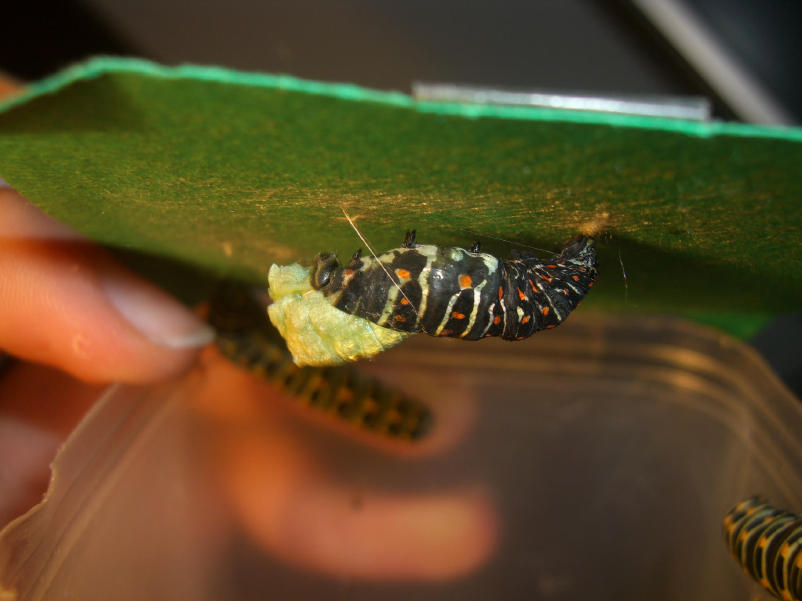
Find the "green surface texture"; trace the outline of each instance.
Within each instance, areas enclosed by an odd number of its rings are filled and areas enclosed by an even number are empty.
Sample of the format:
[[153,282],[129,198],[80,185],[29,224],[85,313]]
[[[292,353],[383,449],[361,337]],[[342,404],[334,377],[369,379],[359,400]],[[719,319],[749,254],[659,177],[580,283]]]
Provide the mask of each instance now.
[[98,58],[41,81],[0,109],[0,176],[46,211],[104,244],[139,257],[138,265],[165,261],[264,284],[269,264],[310,260],[323,249],[347,256],[363,244],[343,216],[344,208],[377,252],[400,245],[405,229],[417,228],[420,243],[467,245],[480,238],[486,250],[506,256],[511,248],[528,244],[554,251],[589,223],[604,224],[606,233],[600,241],[601,278],[582,309],[686,314],[746,337],[771,315],[802,309],[802,130],[522,108],[416,102],[404,94],[204,67],[164,67],[140,60]]

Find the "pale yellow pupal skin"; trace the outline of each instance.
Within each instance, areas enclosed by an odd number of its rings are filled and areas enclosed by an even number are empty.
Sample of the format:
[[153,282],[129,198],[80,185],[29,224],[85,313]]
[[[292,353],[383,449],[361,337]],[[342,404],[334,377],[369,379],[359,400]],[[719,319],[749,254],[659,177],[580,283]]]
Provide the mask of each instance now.
[[285,340],[295,363],[300,366],[309,365],[320,366],[335,365],[371,357],[399,343],[411,334],[384,328],[364,319],[351,315],[333,307],[321,292],[312,288],[310,282],[310,268],[296,264],[281,266],[273,264],[268,272],[269,293],[273,302],[268,308],[269,318]]

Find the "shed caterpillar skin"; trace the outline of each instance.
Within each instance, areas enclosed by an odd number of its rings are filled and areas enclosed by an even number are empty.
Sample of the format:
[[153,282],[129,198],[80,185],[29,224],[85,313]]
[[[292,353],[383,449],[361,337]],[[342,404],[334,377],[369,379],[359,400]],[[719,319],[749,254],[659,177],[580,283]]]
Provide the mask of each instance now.
[[309,408],[329,415],[336,420],[381,436],[397,440],[417,441],[427,434],[434,420],[431,409],[424,403],[357,371],[349,366],[323,367],[299,367],[294,361],[279,334],[267,321],[263,304],[256,299],[248,286],[226,281],[220,285],[210,300],[209,321],[217,333],[217,346],[224,356],[258,376],[272,383],[288,397]]
[[553,328],[561,324],[580,303],[598,277],[594,239],[581,235],[570,241],[561,253],[543,261],[528,253],[504,260],[480,251],[478,242],[468,249],[416,244],[413,231],[408,232],[401,247],[390,250],[376,257],[362,257],[358,250],[347,265],[342,266],[334,254],[322,253],[317,256],[310,274],[312,288],[320,291],[335,308],[386,328],[405,333],[423,332],[432,336],[443,336],[474,340],[495,336],[508,340],[522,340],[541,330]]

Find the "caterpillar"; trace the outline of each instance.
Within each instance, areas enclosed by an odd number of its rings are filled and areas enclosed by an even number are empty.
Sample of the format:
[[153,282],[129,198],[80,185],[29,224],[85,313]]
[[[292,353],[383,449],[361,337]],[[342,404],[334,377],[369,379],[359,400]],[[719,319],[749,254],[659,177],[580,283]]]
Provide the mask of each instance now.
[[482,253],[478,242],[468,249],[416,244],[413,230],[407,233],[401,247],[364,259],[359,249],[344,267],[333,253],[319,253],[311,267],[271,265],[268,275],[268,290],[274,302],[267,308],[270,320],[283,337],[296,365],[333,365],[374,356],[417,332],[473,340],[493,336],[509,340],[521,340],[540,330],[556,327],[578,306],[598,277],[594,240],[580,235],[568,243],[562,252],[542,261],[533,255],[517,253],[509,260],[501,260],[490,254]]
[[425,404],[398,391],[390,389],[374,378],[370,378],[347,366],[333,367],[300,367],[295,364],[282,340],[265,318],[265,306],[256,300],[248,287],[234,282],[227,282],[219,285],[209,304],[209,322],[217,332],[216,344],[224,356],[277,386],[299,403],[363,430],[395,439],[413,441],[424,437],[433,423],[432,412]]
[[345,313],[362,318],[384,328],[409,334],[421,332],[434,336],[443,336],[474,340],[495,336],[508,340],[522,340],[541,330],[557,327],[578,306],[598,277],[594,239],[581,235],[570,241],[561,253],[543,261],[528,253],[516,253],[510,260],[501,260],[491,254],[481,253],[479,241],[467,249],[416,244],[414,230],[407,233],[401,247],[390,250],[377,257],[363,257],[359,249],[344,267],[333,253],[321,253],[316,258],[310,274],[312,288],[321,292],[334,307]]
[[776,597],[785,601],[802,601],[802,516],[770,506],[757,497],[753,497],[740,503],[728,512],[723,521],[724,536],[731,554],[749,575]]

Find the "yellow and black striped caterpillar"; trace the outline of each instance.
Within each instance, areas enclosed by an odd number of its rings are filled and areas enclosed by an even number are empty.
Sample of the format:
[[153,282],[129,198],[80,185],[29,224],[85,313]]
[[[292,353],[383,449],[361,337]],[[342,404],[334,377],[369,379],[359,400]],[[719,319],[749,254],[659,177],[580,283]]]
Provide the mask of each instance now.
[[736,505],[723,519],[724,536],[731,553],[747,573],[776,597],[785,601],[802,601],[802,516],[770,506],[755,496]]
[[265,307],[252,296],[250,288],[231,282],[219,286],[209,305],[209,321],[217,333],[217,345],[223,355],[271,382],[300,403],[359,428],[396,439],[415,440],[424,436],[432,423],[431,410],[422,403],[388,387],[350,367],[298,367],[293,361],[282,339],[266,318]]

